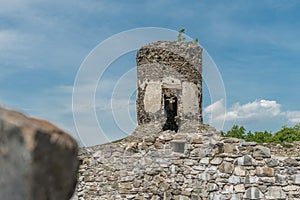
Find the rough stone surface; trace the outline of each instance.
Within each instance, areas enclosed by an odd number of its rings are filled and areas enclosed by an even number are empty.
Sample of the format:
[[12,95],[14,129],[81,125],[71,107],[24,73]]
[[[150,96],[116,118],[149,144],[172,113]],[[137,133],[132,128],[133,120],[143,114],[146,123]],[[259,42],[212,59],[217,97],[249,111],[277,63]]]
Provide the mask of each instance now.
[[262,177],[266,176],[267,177],[273,177],[274,175],[274,169],[269,167],[258,167],[256,170],[256,172],[257,176],[261,176]]
[[256,187],[251,187],[247,189],[244,195],[244,199],[254,200],[259,199],[263,199],[264,196],[260,190]]
[[[80,152],[81,165],[79,171],[80,175],[74,200],[97,199],[138,199],[191,200],[189,199],[200,200],[285,199],[293,200],[300,199],[299,189],[300,181],[300,169],[299,165],[300,157],[299,143],[291,143],[291,149],[275,144],[258,144],[254,142],[247,142],[234,138],[222,138],[215,128],[202,124],[202,77],[202,59],[201,55],[202,49],[192,42],[182,43],[166,41],[161,41],[146,45],[139,50],[136,58],[138,65],[138,79],[137,112],[138,126],[132,135],[119,141],[107,144],[92,147],[82,148]],[[169,106],[174,108],[172,112],[168,112]]]
[[245,156],[237,158],[235,164],[235,165],[250,166],[252,165],[252,157],[248,155],[245,155]]
[[219,170],[220,172],[224,173],[231,174],[234,169],[234,167],[232,163],[230,162],[225,161],[220,165]]
[[[143,127],[142,130],[138,127],[133,134],[139,135],[152,134],[159,130],[171,130],[183,132],[197,132],[201,130],[200,124],[202,120],[202,48],[193,42],[159,41],[142,46],[136,56],[137,66],[138,91],[136,104],[137,108],[137,117],[138,125]],[[153,131],[144,131],[145,127],[150,127]]]
[[[92,147],[82,148],[80,152],[81,166],[76,198],[80,200],[89,199],[127,199],[129,194],[134,199],[202,199],[289,199],[295,200],[300,198],[298,191],[300,169],[283,161],[287,158],[274,156],[270,158],[253,157],[255,145],[245,149],[243,141],[238,142],[234,140],[230,144],[236,149],[241,149],[236,153],[229,154],[219,151],[220,147],[230,140],[226,138],[216,137],[217,132],[201,133],[173,133],[169,131],[164,131],[153,135],[141,137],[133,135],[118,142]],[[184,153],[175,152],[172,147],[172,143],[179,140],[185,142]],[[196,138],[202,137],[201,143],[195,143]],[[203,150],[206,154],[194,154]],[[299,158],[293,157],[294,161],[299,162]],[[206,126],[205,130],[213,130]],[[140,149],[143,145],[147,146]],[[251,157],[251,166],[249,161]],[[294,172],[289,174],[290,170]]]
[[78,168],[79,163],[77,157],[78,148],[77,143],[73,138],[60,129],[46,121],[37,119],[29,118],[18,112],[10,110],[0,107],[0,198],[7,200],[33,200],[37,199],[44,200],[70,199],[74,191],[77,181],[77,177],[76,173]]
[[278,186],[274,186],[270,187],[268,191],[265,196],[266,196],[266,199],[278,200],[282,199],[286,199],[286,195],[284,191],[283,192],[282,187]]
[[294,184],[299,185],[300,185],[300,174],[296,174],[298,175],[293,175],[292,178]]
[[270,150],[269,148],[261,146],[257,146],[256,148],[255,146],[253,153],[253,157],[258,157],[267,158],[271,157]]

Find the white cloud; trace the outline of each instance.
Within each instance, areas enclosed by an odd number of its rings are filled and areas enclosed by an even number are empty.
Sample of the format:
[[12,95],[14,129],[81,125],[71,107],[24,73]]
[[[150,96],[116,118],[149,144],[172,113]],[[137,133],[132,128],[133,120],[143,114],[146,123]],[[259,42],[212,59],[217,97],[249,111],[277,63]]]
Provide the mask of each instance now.
[[218,129],[222,129],[224,125],[224,122],[226,113],[224,99],[222,99],[220,100],[215,102],[208,106],[204,108],[204,113],[208,115],[204,115],[204,119],[205,121],[207,116],[208,116],[208,120],[207,118],[209,124],[217,128]]
[[268,125],[272,124],[278,126],[278,124],[281,126],[287,122],[291,124],[295,124],[300,122],[300,111],[294,110],[296,111],[287,111],[285,112],[281,110],[281,105],[273,100],[261,100],[257,100],[244,104],[236,103],[229,108],[228,108],[226,113],[219,111],[225,109],[224,107],[223,100],[220,100],[208,106],[204,110],[205,114],[213,116],[209,123],[216,123],[221,120],[225,117],[226,124],[230,126],[234,124],[244,125],[248,125],[255,124],[255,126],[266,127],[261,124],[268,124]]
[[300,111],[287,111],[285,114],[289,122],[293,123],[297,124],[295,123],[300,123]]
[[238,103],[232,106],[226,114],[226,119],[227,121],[240,120],[257,120],[262,119],[266,117],[272,117],[277,116],[281,114],[280,109],[280,103],[279,105],[276,101],[262,100],[255,100],[255,101],[242,105]]

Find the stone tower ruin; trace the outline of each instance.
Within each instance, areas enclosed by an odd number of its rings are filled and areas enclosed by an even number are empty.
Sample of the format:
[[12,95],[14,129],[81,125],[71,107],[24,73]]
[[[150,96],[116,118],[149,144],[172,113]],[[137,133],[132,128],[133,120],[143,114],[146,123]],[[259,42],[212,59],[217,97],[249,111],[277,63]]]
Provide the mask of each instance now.
[[137,118],[138,126],[135,132],[144,132],[141,134],[148,134],[167,130],[171,130],[177,132],[198,132],[199,128],[203,121],[202,114],[202,48],[194,42],[158,41],[143,46],[138,52],[136,57],[137,65],[137,77],[138,83],[137,100],[136,104],[137,108]]
[[79,182],[74,200],[97,199],[103,200],[110,199],[131,199],[142,200],[146,199],[185,200],[300,200],[300,143],[294,143],[292,148],[275,144],[259,144],[235,138],[222,137],[216,129],[202,123],[202,90],[201,77],[202,49],[193,42],[184,43],[172,41],[160,41],[143,46],[138,52],[136,57],[138,65],[137,69],[138,77],[137,112],[138,126],[132,135],[120,140],[105,144],[81,149],[80,153]]

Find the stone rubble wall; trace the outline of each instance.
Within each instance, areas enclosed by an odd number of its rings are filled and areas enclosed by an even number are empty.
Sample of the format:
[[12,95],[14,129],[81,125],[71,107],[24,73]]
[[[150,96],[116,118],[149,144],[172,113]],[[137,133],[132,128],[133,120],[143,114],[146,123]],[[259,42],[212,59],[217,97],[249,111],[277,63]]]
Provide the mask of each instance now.
[[79,171],[80,175],[75,199],[83,200],[92,199],[148,199],[157,200],[161,199],[194,200],[216,200],[229,199],[233,200],[250,199],[300,199],[300,170],[298,152],[290,153],[290,157],[277,156],[271,153],[270,148],[251,142],[247,142],[233,138],[221,138],[213,127],[203,126],[200,133],[176,133],[169,131],[162,132],[142,138],[134,135],[117,142],[98,146],[81,149],[81,163]]
[[[202,70],[202,48],[193,42],[188,42],[164,41],[159,41],[157,42],[151,43],[143,46],[137,53],[136,59],[138,66],[148,65],[148,67],[151,67],[151,64],[159,64],[163,67],[164,66],[169,66],[181,74],[183,78],[191,82],[197,83],[202,82],[201,76]],[[155,79],[164,75],[160,73],[155,73],[155,70],[154,73],[144,73],[138,74],[138,79],[143,80],[147,76],[151,76]]]

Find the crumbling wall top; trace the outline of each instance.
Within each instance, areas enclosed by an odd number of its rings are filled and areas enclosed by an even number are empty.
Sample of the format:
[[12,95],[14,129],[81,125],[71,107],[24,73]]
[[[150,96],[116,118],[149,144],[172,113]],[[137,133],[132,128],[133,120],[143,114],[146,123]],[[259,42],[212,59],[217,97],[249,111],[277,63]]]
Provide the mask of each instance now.
[[[197,71],[201,73],[202,69],[201,63],[202,57],[202,49],[197,43],[193,42],[187,42],[167,41],[155,41],[157,42],[150,43],[145,45],[141,47],[137,54],[137,62],[138,64],[142,64],[152,62],[161,62],[163,63],[167,61],[167,62],[171,60],[183,60],[190,64],[189,65],[194,67]],[[146,54],[150,54],[150,56],[146,61],[144,55],[148,55]],[[164,54],[164,57],[160,56]]]

